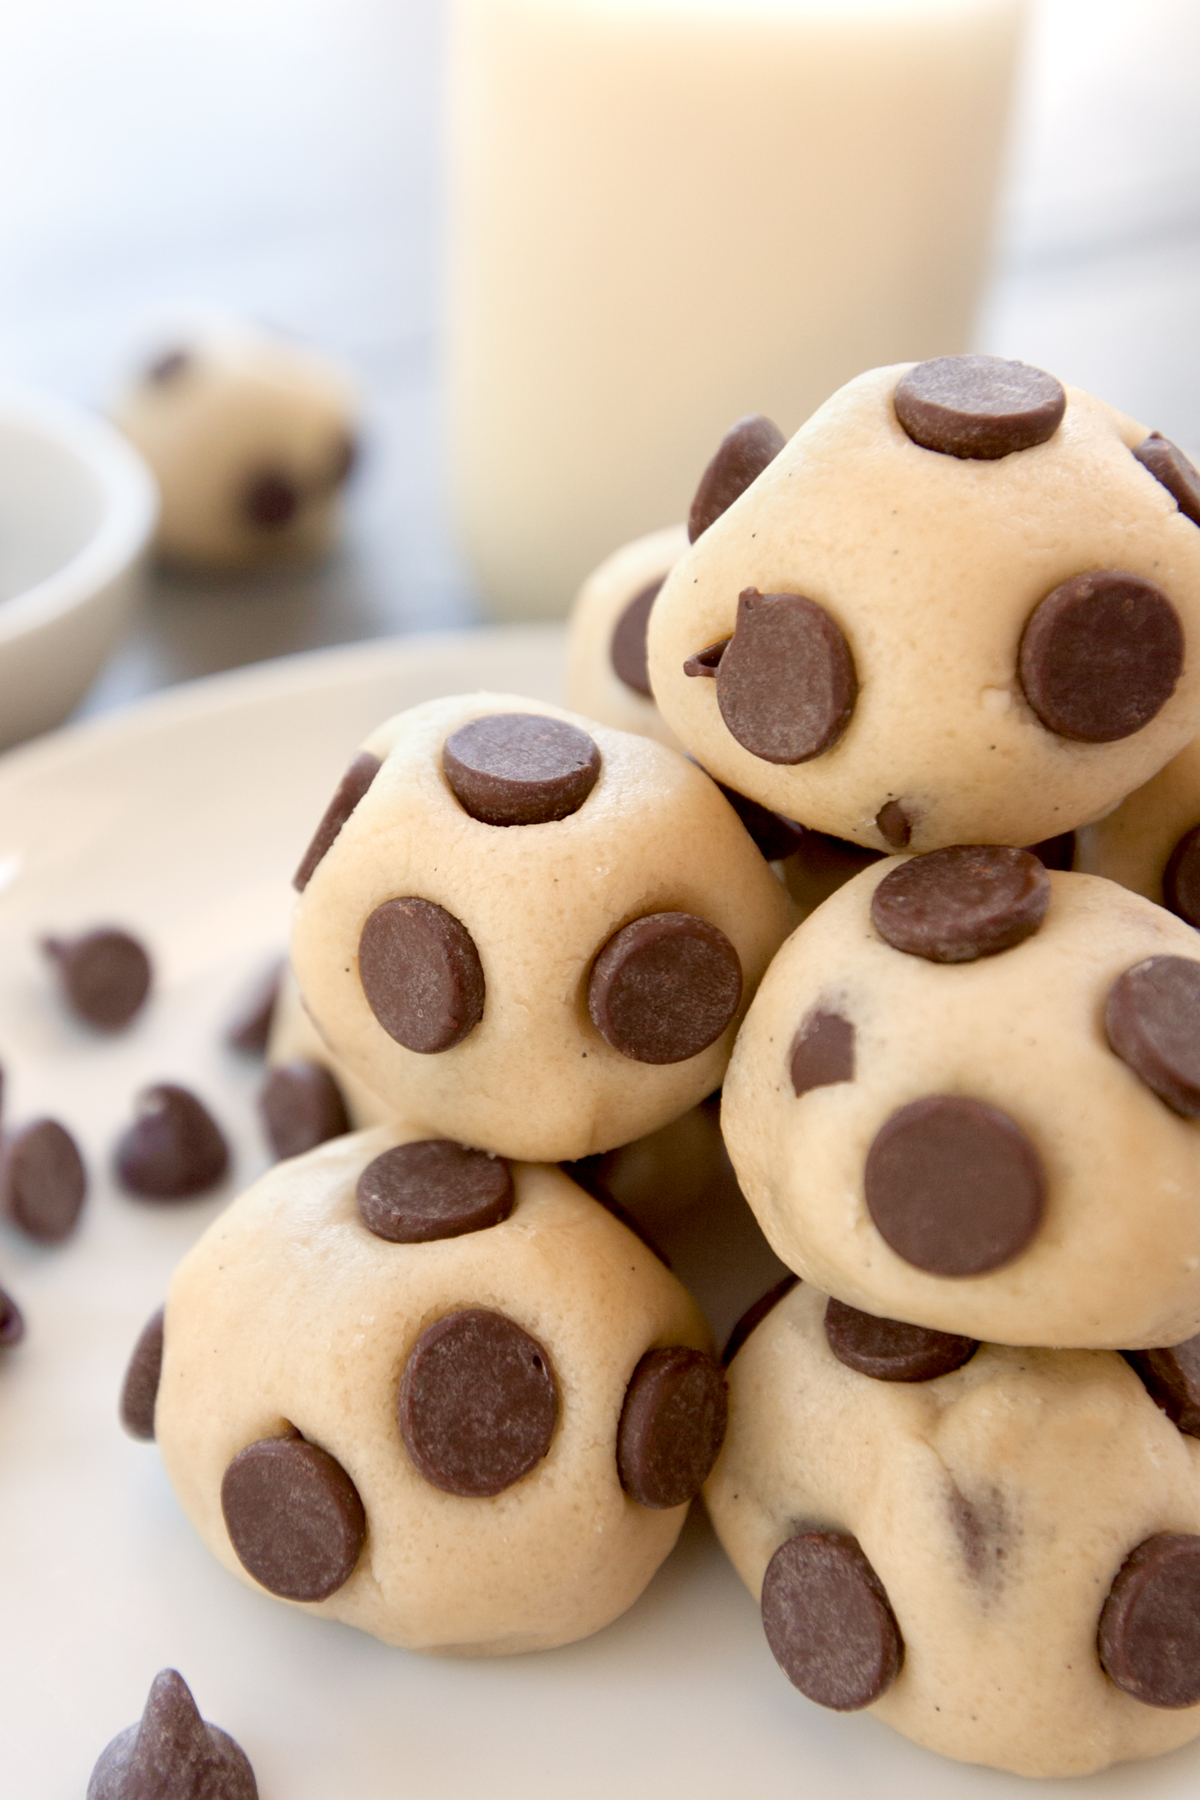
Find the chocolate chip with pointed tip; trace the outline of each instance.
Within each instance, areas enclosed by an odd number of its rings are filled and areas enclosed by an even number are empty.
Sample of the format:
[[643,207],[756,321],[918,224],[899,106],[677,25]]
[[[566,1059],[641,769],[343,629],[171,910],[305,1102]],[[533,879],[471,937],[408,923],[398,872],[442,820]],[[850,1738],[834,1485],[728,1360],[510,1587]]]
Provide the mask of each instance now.
[[115,1031],[127,1026],[145,1003],[152,983],[152,964],[143,944],[128,933],[113,927],[97,927],[73,939],[45,938],[40,946],[54,964],[63,998],[76,1016],[99,1030]]
[[164,1669],[154,1679],[141,1720],[115,1737],[102,1753],[93,1770],[87,1790],[87,1800],[257,1800],[258,1790],[252,1767],[237,1742],[224,1731],[202,1720],[188,1686],[176,1670]]
[[896,414],[907,435],[920,447],[963,459],[992,460],[1045,443],[1054,435],[1066,411],[1066,393],[1056,378],[1026,363],[977,354],[943,357],[915,365],[898,382],[894,398]]
[[60,1243],[75,1229],[86,1195],[87,1177],[81,1154],[71,1134],[55,1120],[39,1119],[0,1139],[0,1210],[28,1236],[45,1243]]
[[366,1516],[358,1491],[349,1474],[331,1454],[294,1432],[287,1436],[260,1440],[245,1447],[230,1461],[220,1485],[222,1513],[232,1546],[244,1568],[263,1587],[277,1596],[299,1602],[321,1601],[344,1586],[354,1572],[366,1538]]
[[25,1334],[25,1326],[22,1314],[14,1299],[4,1290],[0,1288],[0,1350],[11,1348],[21,1342]]
[[136,1099],[134,1123],[118,1139],[115,1156],[116,1174],[127,1190],[141,1197],[158,1200],[187,1199],[209,1190],[225,1176],[229,1162],[228,1146],[220,1128],[199,1099],[186,1088],[166,1082],[144,1089]]
[[246,990],[226,1030],[225,1041],[229,1047],[245,1055],[262,1057],[266,1051],[286,965],[285,959],[275,958]]
[[1044,864],[1030,851],[995,845],[959,845],[916,856],[889,871],[875,888],[871,902],[871,920],[882,939],[898,951],[939,963],[963,963],[1009,950],[1035,934],[1046,917],[1052,893]]
[[1195,524],[1200,525],[1200,473],[1181,450],[1158,432],[1153,432],[1131,452],[1135,457],[1175,499],[1181,513]]
[[1036,605],[1022,633],[1018,661],[1019,678],[1028,703],[1046,729],[1068,740],[1089,743],[1115,742],[1137,733],[1153,720],[1172,697],[1183,668],[1185,641],[1179,614],[1162,588],[1140,576],[1114,568],[1077,574],[1051,591]]
[[1182,1343],[1174,1346],[1123,1352],[1125,1359],[1137,1373],[1151,1396],[1185,1435],[1200,1437],[1200,1333]]
[[258,1095],[259,1111],[268,1141],[277,1159],[299,1156],[323,1143],[346,1133],[352,1128],[343,1096],[335,1078],[324,1065],[307,1059],[296,1059],[269,1069]]
[[911,841],[913,822],[903,804],[892,798],[883,804],[876,815],[875,824],[880,833],[892,849],[897,851],[906,848]]
[[318,866],[328,852],[341,830],[370,787],[382,765],[381,759],[365,750],[357,755],[339,784],[318,825],[315,833],[293,878],[293,886],[299,893],[304,891]]
[[823,1323],[828,1345],[839,1361],[856,1372],[884,1382],[919,1383],[937,1379],[965,1365],[980,1347],[972,1338],[865,1313],[833,1297],[828,1302]]
[[394,1041],[419,1054],[439,1054],[454,1047],[469,1035],[483,1016],[487,988],[478,952],[468,929],[446,909],[418,897],[404,897],[385,902],[369,915],[360,937],[358,957],[360,979],[367,1002],[380,1025]]
[[1156,956],[1145,960],[1120,975],[1111,987],[1105,1009],[1105,1025],[1110,1047],[1143,1083],[1172,1109],[1186,1118],[1200,1118],[1200,962],[1177,956]]
[[814,1702],[837,1711],[857,1710],[872,1704],[892,1685],[901,1670],[905,1644],[883,1585],[855,1536],[833,1531],[798,1532],[778,1547],[768,1565],[762,1589],[762,1621],[774,1658],[793,1685]]
[[792,1044],[788,1066],[793,1089],[797,1097],[814,1089],[853,1081],[855,1076],[855,1027],[849,1019],[831,1009],[816,1008],[805,1017]]
[[619,616],[611,634],[609,654],[612,668],[619,680],[634,692],[647,698],[653,698],[648,669],[647,636],[650,615],[654,602],[666,579],[665,574],[641,589],[628,603]]
[[1098,1656],[1105,1673],[1117,1686],[1144,1704],[1175,1710],[1200,1703],[1200,1536],[1186,1533],[1159,1533],[1143,1541],[1128,1556],[1116,1576],[1101,1612],[1098,1633]]
[[160,1307],[150,1318],[137,1339],[123,1381],[119,1412],[122,1425],[131,1436],[142,1441],[152,1441],[155,1435],[155,1410],[161,1377],[164,1343],[164,1308]]
[[756,414],[740,418],[725,435],[702,475],[689,511],[688,536],[692,543],[732,505],[784,448],[787,441],[778,427],[764,415]]
[[622,1486],[632,1499],[648,1508],[663,1510],[683,1505],[699,1493],[714,1464],[724,1439],[728,1412],[726,1380],[721,1366],[714,1357],[690,1347],[677,1345],[648,1351],[636,1365],[627,1387],[617,1432],[617,1467]]
[[718,1039],[736,1015],[742,992],[741,965],[734,946],[717,926],[683,911],[647,915],[624,926],[609,939],[594,962],[588,983],[588,1010],[594,1025],[609,1045],[632,1060],[657,1065],[680,1062],[698,1054]]
[[740,593],[733,637],[717,668],[717,701],[724,723],[735,740],[751,754],[772,764],[797,765],[823,754],[837,743],[849,724],[857,696],[857,675],[848,641],[830,614],[814,601],[798,593],[762,593],[750,587]]
[[443,747],[442,766],[448,783],[460,805],[472,818],[494,827],[514,827],[560,822],[578,811],[590,795],[601,772],[601,755],[592,736],[566,721],[535,714],[508,713],[487,715],[468,722],[448,737]]
[[361,1173],[356,1184],[356,1202],[360,1219],[373,1235],[394,1243],[420,1243],[452,1238],[490,1228],[509,1218],[515,1199],[510,1167],[506,1160],[446,1139],[426,1139],[391,1147],[374,1158]]
[[1164,904],[1175,914],[1194,927],[1200,927],[1200,824],[1185,832],[1175,845],[1165,867],[1162,882]]
[[689,677],[716,678],[720,663],[729,645],[732,641],[732,637],[727,637],[716,642],[687,658],[683,665],[683,673]]
[[789,1272],[754,1302],[736,1322],[725,1345],[722,1355],[722,1364],[727,1368],[754,1331],[786,1296],[799,1284],[799,1277]]

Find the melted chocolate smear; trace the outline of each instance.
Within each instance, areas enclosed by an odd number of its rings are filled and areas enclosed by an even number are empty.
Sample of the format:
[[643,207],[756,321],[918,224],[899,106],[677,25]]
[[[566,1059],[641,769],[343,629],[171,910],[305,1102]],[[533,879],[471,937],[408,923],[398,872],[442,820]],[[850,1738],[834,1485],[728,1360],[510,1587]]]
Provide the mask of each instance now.
[[898,382],[894,398],[896,414],[908,437],[923,448],[964,459],[991,460],[1044,443],[1054,435],[1066,411],[1066,394],[1061,384],[1052,376],[1030,365],[986,355],[962,355],[935,359],[916,365]]
[[824,1324],[829,1347],[840,1362],[859,1373],[879,1381],[907,1383],[925,1382],[949,1374],[969,1361],[980,1345],[975,1339],[864,1313],[832,1297],[827,1303]]
[[319,824],[293,879],[293,886],[299,893],[304,891],[317,867],[333,844],[340,831],[370,787],[382,764],[378,757],[368,752],[361,752],[354,760],[343,777]]
[[774,764],[795,765],[819,756],[835,744],[848,726],[857,696],[857,679],[851,650],[840,628],[823,608],[802,595],[789,593],[766,594],[751,587],[740,593],[734,635],[717,669],[717,698],[722,717],[730,733],[750,754]]
[[357,1489],[343,1467],[327,1452],[296,1435],[257,1441],[239,1452],[227,1467],[221,1486],[222,1512],[233,1548],[249,1574],[269,1592],[294,1601],[321,1601],[340,1589],[353,1573],[366,1536],[366,1517]]
[[732,505],[784,448],[787,441],[778,427],[763,415],[747,415],[737,421],[725,435],[702,475],[689,511],[688,536],[692,543]]
[[781,1544],[768,1565],[761,1594],[764,1631],[775,1659],[794,1686],[816,1703],[838,1711],[858,1710],[873,1703],[892,1685],[902,1666],[905,1645],[882,1583],[853,1535],[829,1531],[801,1532]]
[[1097,1647],[1102,1668],[1116,1685],[1146,1705],[1176,1710],[1200,1703],[1200,1535],[1165,1532],[1149,1538],[1136,1547],[1119,1570],[1100,1615]]
[[1158,956],[1143,961],[1121,975],[1112,985],[1106,1006],[1105,1023],[1109,1044],[1117,1056],[1165,1103],[1185,1118],[1200,1118],[1200,962],[1176,956]]
[[491,826],[506,827],[558,822],[577,812],[588,798],[600,774],[601,758],[597,745],[587,733],[564,721],[533,714],[500,714],[476,719],[459,728],[445,742],[442,759],[445,776],[458,802],[471,817]]
[[452,1048],[466,1038],[483,1017],[486,979],[472,936],[456,917],[436,904],[414,896],[386,901],[368,917],[359,942],[359,974],[365,996],[376,1019],[393,1040],[418,1054],[437,1054]]
[[342,1092],[328,1068],[311,1060],[297,1059],[270,1069],[259,1092],[258,1105],[266,1135],[277,1159],[296,1157],[331,1139],[343,1135],[352,1129]]
[[658,1065],[674,1063],[694,1057],[718,1039],[736,1015],[742,992],[742,971],[736,951],[724,933],[710,923],[684,912],[651,914],[627,924],[610,939],[596,959],[588,983],[588,1006],[591,1019],[606,1042],[620,1053],[639,1062]]
[[140,1334],[131,1356],[124,1380],[119,1409],[121,1423],[130,1436],[149,1442],[155,1438],[155,1410],[160,1382],[164,1345],[164,1309],[160,1307],[152,1316]]
[[55,965],[63,998],[76,1016],[100,1031],[115,1031],[125,1027],[144,1005],[152,983],[152,965],[144,946],[127,932],[102,926],[71,940],[44,938],[41,947]]
[[510,1167],[505,1159],[444,1139],[428,1139],[392,1147],[373,1159],[360,1174],[356,1188],[357,1209],[362,1222],[373,1235],[394,1243],[420,1243],[456,1237],[492,1227],[509,1218],[515,1199]]
[[1014,848],[984,845],[950,847],[919,855],[891,870],[876,887],[871,902],[871,918],[882,939],[897,950],[938,963],[962,963],[997,954],[1026,940],[1038,931],[1049,907],[1051,890],[1046,868],[1032,852]]
[[74,1139],[60,1123],[41,1118],[6,1136],[0,1146],[0,1206],[9,1219],[30,1237],[49,1244],[62,1242],[75,1229],[87,1190],[87,1173]]
[[142,1197],[158,1200],[186,1199],[201,1194],[220,1182],[229,1168],[228,1144],[215,1120],[195,1095],[176,1084],[161,1084],[146,1089],[137,1098],[134,1123],[118,1139],[115,1158],[117,1176],[127,1190]]
[[617,1434],[617,1465],[622,1486],[634,1501],[651,1509],[667,1509],[685,1504],[698,1494],[714,1464],[724,1439],[727,1421],[727,1389],[722,1367],[714,1357],[688,1347],[676,1346],[648,1351],[637,1364],[627,1388]]
[[839,1013],[817,1008],[804,1019],[792,1046],[789,1059],[789,1071],[793,1089],[797,1097],[815,1088],[853,1081],[855,1074],[855,1029],[853,1023]]
[[1184,632],[1179,616],[1165,592],[1144,578],[1117,569],[1078,574],[1051,591],[1032,612],[1021,639],[1018,663],[1020,682],[1031,707],[1047,730],[1073,741],[1103,743],[1121,740],[1146,727],[1172,696],[1184,665]]
[[86,1800],[257,1800],[258,1791],[253,1770],[243,1751],[227,1733],[202,1720],[188,1686],[174,1669],[164,1669],[154,1679],[141,1721],[115,1737],[101,1754],[89,1782]]
[[639,591],[629,602],[619,616],[610,638],[610,662],[615,674],[631,690],[647,698],[653,699],[648,670],[647,637],[650,615],[654,602],[666,579],[665,574]]

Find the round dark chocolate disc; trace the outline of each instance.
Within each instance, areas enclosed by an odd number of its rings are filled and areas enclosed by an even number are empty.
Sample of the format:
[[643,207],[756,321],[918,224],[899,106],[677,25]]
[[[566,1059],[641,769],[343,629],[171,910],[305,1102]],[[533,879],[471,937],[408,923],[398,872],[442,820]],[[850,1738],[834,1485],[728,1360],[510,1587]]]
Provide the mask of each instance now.
[[797,1097],[815,1088],[852,1081],[855,1073],[855,1028],[851,1021],[831,1010],[816,1009],[805,1018],[792,1044],[789,1059],[789,1072],[794,1092]]
[[702,475],[690,508],[688,524],[689,542],[693,542],[732,505],[787,444],[784,435],[772,421],[760,414],[746,416],[738,420],[725,435]]
[[617,1466],[622,1486],[638,1504],[655,1509],[668,1509],[689,1502],[699,1491],[711,1471],[724,1440],[727,1418],[727,1389],[722,1367],[714,1357],[683,1345],[648,1351],[639,1361],[628,1384],[617,1434]]
[[126,932],[112,927],[97,927],[72,940],[44,939],[42,947],[55,963],[64,998],[76,1015],[99,1030],[114,1031],[124,1028],[144,1005],[152,983],[152,964],[143,944]]
[[664,575],[640,590],[629,602],[618,617],[610,638],[610,661],[614,672],[626,687],[647,698],[653,698],[648,669],[647,638],[649,619],[653,604],[666,579]]
[[1184,632],[1178,613],[1167,595],[1153,583],[1137,575],[1110,569],[1076,575],[1055,588],[1035,607],[1022,634],[1018,663],[1021,686],[1030,705],[1047,730],[1071,740],[1095,744],[1121,740],[1146,727],[1172,696],[1184,664]]
[[1143,1541],[1127,1558],[1115,1578],[1100,1615],[1098,1643],[1100,1663],[1113,1683],[1146,1705],[1179,1710],[1200,1703],[1200,1535],[1162,1532]]
[[717,666],[717,701],[729,734],[754,756],[774,764],[795,765],[815,758],[838,742],[849,723],[857,695],[857,680],[852,653],[843,632],[825,609],[807,597],[793,593],[763,594],[751,587],[740,593],[734,633]]
[[1159,433],[1154,432],[1131,452],[1135,457],[1175,499],[1181,513],[1195,524],[1200,525],[1200,473],[1179,448]]
[[458,802],[470,816],[490,826],[505,827],[558,822],[578,811],[590,794],[600,774],[601,758],[597,745],[587,733],[562,720],[534,714],[498,714],[475,719],[454,732],[444,743],[442,760],[445,776]]
[[1174,1346],[1124,1352],[1125,1358],[1135,1370],[1156,1402],[1185,1435],[1200,1436],[1200,1334]]
[[1112,1051],[1166,1104],[1186,1118],[1200,1118],[1200,962],[1177,956],[1157,956],[1141,962],[1118,977],[1110,990],[1105,1013],[1106,1030]]
[[125,1430],[136,1439],[151,1441],[155,1435],[155,1410],[161,1375],[164,1345],[164,1309],[160,1307],[152,1316],[138,1337],[125,1374],[120,1403],[120,1419]]
[[228,1169],[229,1150],[220,1128],[199,1099],[189,1091],[174,1084],[160,1084],[144,1090],[137,1098],[134,1123],[121,1135],[116,1147],[115,1163],[119,1179],[128,1190],[145,1198],[168,1200],[190,1198],[209,1189],[222,1179]]
[[246,482],[241,495],[241,510],[245,522],[260,530],[277,531],[284,529],[293,521],[303,502],[303,496],[297,482],[290,473],[281,469],[266,469],[254,475]]
[[1194,927],[1200,927],[1200,824],[1185,832],[1174,846],[1165,868],[1162,882],[1164,903],[1171,911]]
[[736,1015],[742,992],[742,973],[736,950],[719,927],[688,913],[672,912],[648,915],[630,922],[610,938],[594,962],[588,985],[588,1006],[592,1021],[607,1043],[624,1055],[640,1062],[659,1065],[687,1060],[715,1042]]
[[354,1572],[365,1539],[366,1517],[357,1489],[343,1467],[327,1452],[297,1436],[259,1440],[237,1453],[226,1470],[221,1487],[222,1511],[231,1542],[241,1563],[259,1584],[280,1597],[297,1601],[320,1601],[340,1589]]
[[369,788],[382,765],[380,758],[369,752],[361,752],[354,760],[340,782],[319,823],[313,837],[293,878],[293,885],[298,892],[303,892],[319,864],[327,853],[341,830]]
[[1055,433],[1066,411],[1065,389],[1054,377],[1030,365],[986,355],[973,354],[944,357],[917,364],[902,377],[894,393],[896,415],[908,436],[923,448],[964,459],[993,460],[1046,442]]
[[87,1190],[87,1173],[72,1135],[55,1120],[37,1119],[5,1137],[0,1155],[0,1204],[10,1220],[28,1235],[44,1243],[60,1243],[75,1229]]
[[392,1147],[374,1158],[360,1174],[356,1188],[357,1208],[363,1223],[377,1237],[396,1243],[417,1243],[451,1238],[495,1226],[510,1215],[515,1195],[508,1161],[445,1139],[427,1139]]
[[1000,846],[952,846],[917,856],[892,869],[875,888],[871,904],[872,920],[881,937],[895,949],[939,963],[964,963],[1011,948],[1038,932],[1050,904],[1050,883],[1043,863],[1030,851]]
[[722,1355],[722,1364],[727,1368],[753,1332],[799,1282],[799,1276],[789,1273],[756,1300],[736,1322],[725,1345]]
[[327,1067],[304,1058],[271,1067],[259,1092],[258,1105],[267,1137],[277,1159],[295,1157],[351,1130],[351,1125],[341,1090]]
[[963,1366],[980,1346],[976,1339],[864,1313],[832,1297],[827,1303],[824,1324],[829,1347],[840,1362],[859,1373],[880,1381],[914,1383],[936,1379]]
[[369,914],[359,942],[359,974],[365,997],[377,1021],[394,1041],[419,1054],[435,1054],[452,1048],[470,1034],[483,1016],[486,982],[476,946],[466,927],[443,907],[415,896],[388,900]]
[[762,1620],[769,1646],[784,1674],[807,1698],[837,1711],[857,1710],[872,1704],[892,1685],[902,1666],[905,1645],[882,1583],[853,1535],[830,1531],[800,1532],[780,1545],[768,1564],[762,1588]]

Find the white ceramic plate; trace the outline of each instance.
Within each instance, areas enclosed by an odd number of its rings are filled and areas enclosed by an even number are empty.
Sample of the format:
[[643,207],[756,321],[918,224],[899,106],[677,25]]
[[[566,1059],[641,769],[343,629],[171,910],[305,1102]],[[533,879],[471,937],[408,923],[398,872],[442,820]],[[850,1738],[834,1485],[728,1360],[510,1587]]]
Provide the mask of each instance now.
[[[114,1416],[126,1356],[181,1254],[236,1189],[266,1165],[252,1110],[259,1071],[220,1048],[221,1030],[246,981],[285,940],[291,870],[329,793],[360,739],[388,713],[437,694],[481,687],[557,698],[562,642],[558,630],[533,628],[320,653],[202,683],[14,753],[0,765],[0,1040],[9,1122],[56,1113],[79,1135],[94,1176],[81,1230],[65,1247],[39,1252],[6,1231],[0,1241],[0,1276],[25,1309],[27,1340],[0,1365],[0,1793],[15,1800],[80,1800],[99,1749],[139,1714],[153,1673],[173,1664],[192,1685],[204,1715],[235,1735],[253,1760],[263,1800],[732,1800],[796,1800],[998,1800],[1030,1791],[1025,1781],[940,1761],[866,1716],[837,1717],[807,1704],[775,1669],[753,1605],[698,1515],[640,1603],[602,1634],[564,1650],[497,1662],[448,1662],[406,1654],[248,1591],[207,1557],[175,1504],[154,1449],[123,1436]],[[156,1208],[119,1195],[104,1170],[136,1087],[161,1078],[183,1079],[209,1099],[236,1144],[236,1178],[213,1200]],[[159,962],[159,990],[141,1022],[115,1041],[85,1035],[53,1003],[34,939],[107,918],[143,931]],[[1200,1745],[1154,1762],[1045,1789],[1092,1796],[1192,1800],[1200,1787]]]

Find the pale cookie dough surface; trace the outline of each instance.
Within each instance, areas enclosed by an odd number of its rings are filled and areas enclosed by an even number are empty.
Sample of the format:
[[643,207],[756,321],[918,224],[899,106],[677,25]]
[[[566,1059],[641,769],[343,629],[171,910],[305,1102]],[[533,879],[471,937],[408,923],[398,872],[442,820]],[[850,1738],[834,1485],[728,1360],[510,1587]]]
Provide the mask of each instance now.
[[[1194,739],[1145,785],[1134,792],[1102,820],[1077,832],[1074,866],[1081,871],[1104,876],[1163,905],[1164,901],[1163,875],[1180,839],[1200,825],[1200,739]],[[1200,916],[1189,923],[1200,923]]]
[[574,602],[568,624],[566,699],[571,709],[611,726],[650,737],[679,750],[679,741],[664,721],[652,697],[627,683],[617,672],[613,658],[613,634],[631,602],[653,584],[661,582],[689,545],[685,525],[679,524],[645,535],[614,552],[587,577]]
[[[872,893],[901,859],[890,859],[857,876],[800,926],[773,963],[744,1026],[723,1088],[722,1127],[739,1182],[774,1250],[791,1270],[864,1311],[1003,1343],[1128,1348],[1179,1343],[1200,1329],[1200,1124],[1173,1111],[1108,1046],[1105,1005],[1116,978],[1148,957],[1167,956],[1200,962],[1200,941],[1193,930],[1156,905],[1096,877],[1053,872],[1048,913],[1034,936],[994,955],[947,965],[897,950],[880,936],[871,918]],[[1029,1142],[1044,1174],[1042,1222],[1022,1250],[1002,1266],[965,1277],[930,1273],[905,1260],[885,1241],[866,1206],[865,1164],[876,1135],[898,1109],[931,1096],[963,1096],[1003,1111]],[[795,1093],[790,1073],[792,1046],[815,1011],[837,1013],[854,1027],[854,1077]]]
[[[381,1099],[344,1065],[323,1039],[305,1009],[290,965],[285,965],[273,1013],[266,1055],[268,1067],[275,1067],[299,1060],[318,1064],[329,1072],[341,1092],[352,1127],[361,1130],[386,1122],[390,1112]],[[393,1110],[401,1116],[405,1108],[401,1104]]]
[[962,1368],[934,1380],[902,1383],[876,1380],[838,1362],[825,1339],[825,1294],[801,1284],[757,1327],[729,1367],[730,1415],[727,1441],[704,1493],[718,1536],[746,1584],[757,1597],[772,1554],[797,1530],[833,1530],[854,1535],[883,1585],[905,1644],[900,1675],[870,1710],[898,1730],[942,1754],[1034,1776],[1070,1776],[1169,1750],[1200,1733],[1200,1706],[1176,1710],[1143,1704],[1108,1679],[1097,1656],[1097,1631],[1102,1605],[1125,1558],[1152,1534],[1200,1532],[1200,1443],[1182,1435],[1151,1399],[1125,1361],[1113,1353],[981,1347]]
[[[304,1609],[355,1625],[394,1645],[475,1654],[502,1654],[556,1646],[593,1633],[630,1606],[675,1543],[687,1505],[658,1510],[635,1502],[623,1491],[616,1464],[617,1428],[630,1376],[647,1350],[680,1344],[709,1349],[708,1329],[686,1292],[644,1245],[556,1169],[514,1167],[515,1206],[504,1222],[454,1238],[416,1244],[385,1241],[367,1230],[356,1212],[355,1181],[375,1155],[422,1134],[387,1127],[325,1145],[268,1173],[218,1219],[179,1267],[168,1295],[154,1431],[169,1475],[191,1523],[224,1566],[252,1586],[224,1526],[220,1489],[230,1461],[250,1444],[282,1435],[289,1424],[338,1461],[356,1488],[366,1515],[366,1540],[352,1574],[336,1593]],[[418,1472],[401,1439],[397,1410],[402,1375],[417,1339],[435,1320],[469,1307],[503,1313],[543,1345],[558,1383],[560,1410],[549,1452],[522,1480],[487,1498],[441,1491]]]
[[[740,1018],[794,917],[785,892],[716,786],[686,758],[658,744],[518,696],[478,694],[427,703],[384,725],[365,745],[383,764],[312,876],[296,907],[291,959],[309,1011],[337,1056],[384,1101],[436,1134],[528,1160],[563,1160],[599,1152],[648,1134],[690,1108],[721,1083]],[[737,952],[744,982],[738,1012],[714,1043],[682,1061],[651,1065],[612,1048],[592,1022],[587,997],[593,963],[615,933],[640,917],[677,910],[698,917],[725,934]],[[448,911],[469,933],[479,955],[485,986],[482,1018],[454,1047],[428,1054],[407,1048],[384,1030],[367,1000],[359,974],[359,943],[366,921],[385,901],[414,895]],[[600,775],[586,800],[566,818],[549,823],[495,827],[467,814],[442,772],[445,739],[469,721],[511,712],[565,721],[588,733],[600,752]]]
[[[1200,710],[1200,529],[1180,512],[1172,496],[1130,453],[1147,435],[1144,428],[1078,389],[1069,389],[1065,418],[1049,441],[985,462],[922,449],[896,419],[891,396],[907,364],[865,373],[833,396],[675,566],[652,611],[649,664],[655,697],[669,726],[714,777],[804,825],[878,849],[894,848],[875,823],[882,808],[895,802],[909,821],[913,851],[971,842],[1031,844],[1098,817],[1164,765],[1195,734]],[[1166,593],[1184,626],[1184,673],[1160,711],[1131,736],[1102,744],[1068,740],[1044,727],[1024,697],[1016,665],[1023,628],[1042,598],[1073,576],[1112,567],[1149,579]],[[849,644],[858,679],[857,699],[842,736],[808,762],[778,765],[752,754],[730,734],[718,708],[716,680],[684,675],[684,661],[733,633],[740,592],[801,594],[824,609]]]

